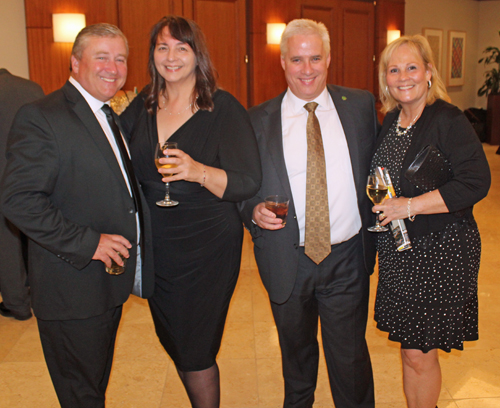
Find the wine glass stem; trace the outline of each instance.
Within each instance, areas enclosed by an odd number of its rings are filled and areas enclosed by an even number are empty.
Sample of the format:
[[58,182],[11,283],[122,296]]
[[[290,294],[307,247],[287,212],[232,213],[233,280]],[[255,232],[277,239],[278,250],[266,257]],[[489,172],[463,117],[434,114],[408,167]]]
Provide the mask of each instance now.
[[169,190],[169,182],[166,182],[165,184],[166,188],[166,192],[165,199],[166,201],[170,201]]
[[380,227],[380,221],[379,219],[380,211],[377,211],[376,214],[376,227]]

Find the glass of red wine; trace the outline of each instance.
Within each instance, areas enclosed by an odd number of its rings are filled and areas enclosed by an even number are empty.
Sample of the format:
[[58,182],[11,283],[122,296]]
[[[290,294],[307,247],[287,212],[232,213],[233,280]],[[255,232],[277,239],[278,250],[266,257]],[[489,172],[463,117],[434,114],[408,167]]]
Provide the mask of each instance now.
[[272,195],[265,198],[265,207],[269,210],[276,214],[276,217],[282,220],[282,225],[285,226],[288,212],[289,198],[283,195]]

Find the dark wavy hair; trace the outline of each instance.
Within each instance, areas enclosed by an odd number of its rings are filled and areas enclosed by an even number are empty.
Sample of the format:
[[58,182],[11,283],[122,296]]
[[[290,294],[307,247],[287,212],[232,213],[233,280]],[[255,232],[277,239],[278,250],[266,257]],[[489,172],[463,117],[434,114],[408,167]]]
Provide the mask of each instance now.
[[145,102],[145,106],[150,114],[153,114],[153,106],[158,103],[158,95],[166,91],[166,84],[164,79],[157,71],[154,60],[154,53],[156,46],[158,37],[162,34],[164,28],[167,27],[171,36],[180,41],[189,45],[194,52],[196,59],[196,67],[195,69],[196,81],[191,100],[193,106],[201,110],[213,111],[213,95],[217,89],[217,73],[211,61],[206,43],[205,37],[200,28],[194,21],[178,16],[166,16],[153,26],[150,36],[148,69],[150,77],[150,83],[146,86],[145,90],[147,94]]

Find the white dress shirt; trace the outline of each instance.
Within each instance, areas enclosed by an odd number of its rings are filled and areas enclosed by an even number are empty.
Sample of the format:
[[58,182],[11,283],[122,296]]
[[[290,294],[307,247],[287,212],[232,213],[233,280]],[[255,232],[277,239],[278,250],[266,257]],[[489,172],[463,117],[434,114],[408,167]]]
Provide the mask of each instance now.
[[[320,124],[325,155],[328,195],[330,213],[331,245],[337,244],[348,240],[357,234],[361,227],[361,219],[358,208],[357,199],[351,162],[345,134],[336,109],[329,93],[326,88],[314,101],[319,104],[315,112]],[[311,101],[304,101],[297,98],[289,88],[282,101],[282,131],[284,156],[298,222],[300,235],[300,245],[304,246],[305,226],[307,163],[307,137],[306,130],[308,114],[303,105]]]

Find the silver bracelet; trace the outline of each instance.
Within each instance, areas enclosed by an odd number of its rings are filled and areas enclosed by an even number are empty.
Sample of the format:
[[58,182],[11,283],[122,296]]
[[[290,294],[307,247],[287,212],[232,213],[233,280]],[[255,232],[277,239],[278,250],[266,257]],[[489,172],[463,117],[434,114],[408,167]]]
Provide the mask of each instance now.
[[407,212],[409,221],[413,222],[415,219],[416,215],[415,213],[412,217],[411,212],[411,204],[412,198],[409,198],[408,201],[407,208]]
[[207,166],[203,165],[203,180],[201,184],[199,185],[202,187],[206,186],[205,185],[206,177],[206,167]]

